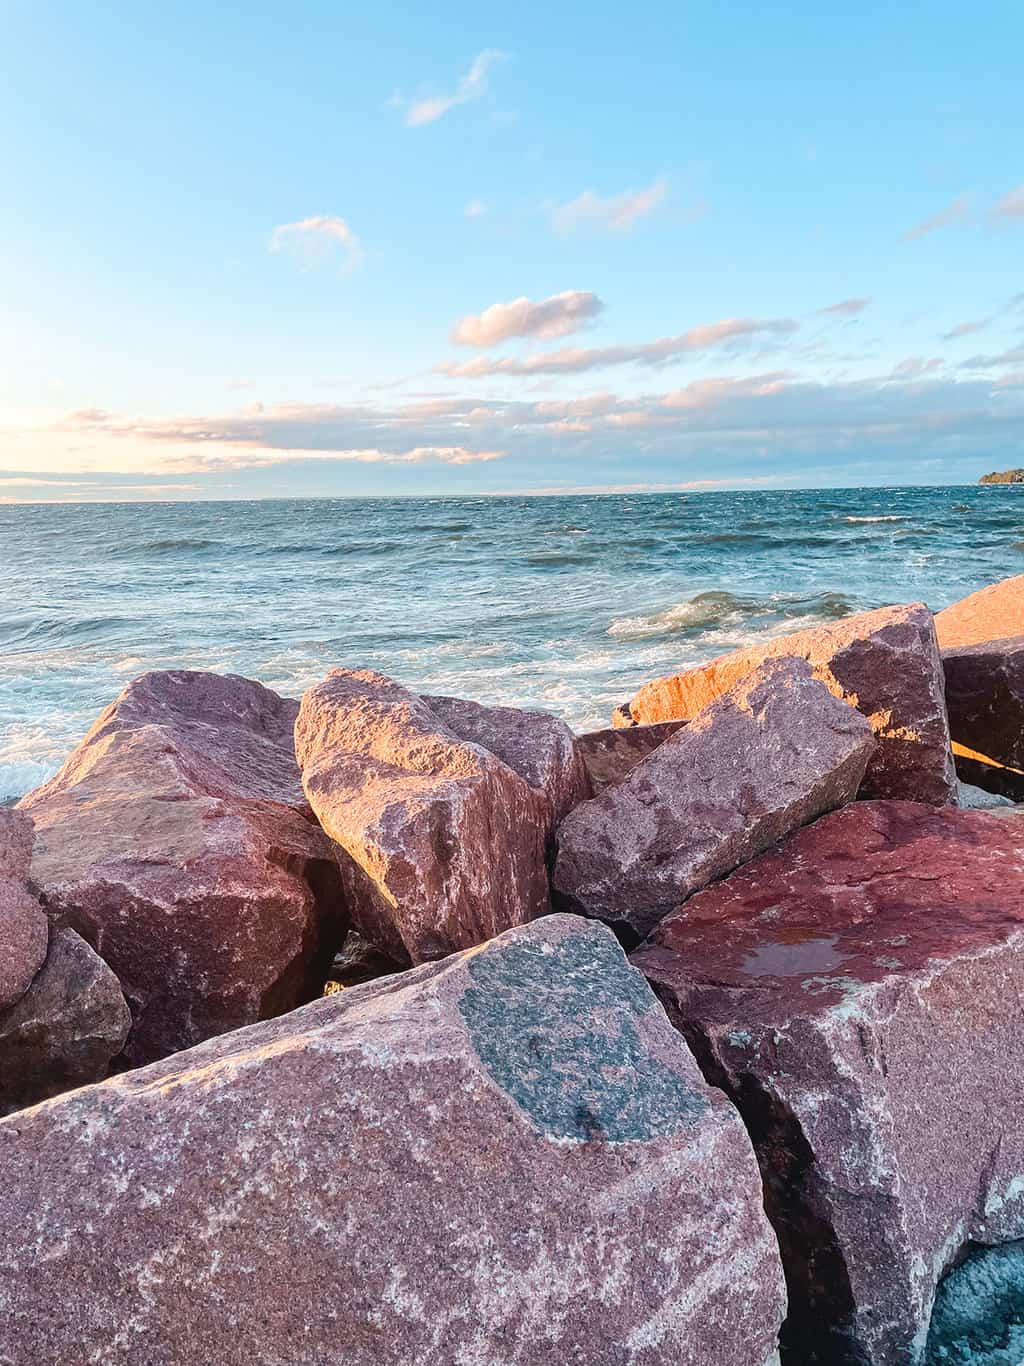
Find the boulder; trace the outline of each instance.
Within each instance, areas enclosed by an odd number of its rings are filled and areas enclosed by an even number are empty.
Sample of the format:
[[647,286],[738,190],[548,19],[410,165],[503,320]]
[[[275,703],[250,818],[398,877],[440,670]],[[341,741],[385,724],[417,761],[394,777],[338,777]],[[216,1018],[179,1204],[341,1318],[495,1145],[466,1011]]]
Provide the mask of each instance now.
[[1021,635],[1024,631],[1024,573],[987,586],[937,613],[935,617],[935,624],[939,645],[945,649]]
[[768,1212],[780,1238],[791,1308],[782,1343],[800,1366],[919,1366],[937,1282],[972,1244],[995,1244],[1024,1236],[1024,1131],[1020,1119],[1024,1050],[1024,823],[985,813],[899,802],[856,803],[819,821],[687,903],[634,956],[693,1049],[708,1080],[722,1087],[739,1108],[760,1156]]
[[448,729],[461,740],[483,747],[495,755],[549,803],[551,813],[550,834],[573,808],[591,795],[587,771],[572,731],[563,721],[547,713],[504,707],[488,707],[469,700],[444,696],[424,696],[423,700]]
[[800,825],[855,797],[875,743],[869,723],[857,712],[832,696],[801,659],[780,659],[762,663],[637,765],[625,781],[577,808],[560,827],[553,887],[569,908],[607,921],[633,943],[692,893],[756,855]]
[[622,782],[642,759],[646,757],[686,723],[682,721],[671,721],[648,725],[639,725],[622,728],[608,728],[576,736],[576,745],[588,773],[593,795],[598,796],[606,789]]
[[112,1059],[122,1052],[132,1019],[115,974],[79,935],[68,927],[53,932],[45,962],[27,991],[16,1004],[0,1015],[0,1115],[105,1077]]
[[951,736],[957,743],[1005,767],[1024,769],[1024,633],[1013,637],[944,649],[942,653]]
[[347,935],[341,949],[332,963],[324,989],[327,994],[378,979],[404,970],[409,964],[394,960],[366,940],[352,929]]
[[793,655],[809,660],[816,676],[837,696],[857,707],[871,722],[880,743],[868,767],[861,796],[920,800],[942,805],[956,800],[955,776],[944,697],[944,684],[932,616],[923,603],[874,610],[732,653],[699,667],[646,684],[630,702],[627,720],[633,725],[694,716],[765,659]]
[[28,989],[44,961],[48,943],[48,923],[37,898],[30,889],[28,883],[33,843],[33,823],[29,817],[9,809],[0,809],[0,1013],[20,999]]
[[732,1106],[704,1083],[688,1051],[606,930],[573,917],[549,917],[468,953],[322,999],[283,1018],[213,1040],[166,1061],[53,1101],[0,1124],[0,1359],[28,1363],[97,1361],[234,1366],[345,1362],[345,1366],[659,1366],[764,1366],[773,1361],[785,1296],[777,1247],[762,1208],[761,1185],[748,1138]]
[[298,704],[240,677],[178,671],[150,673],[133,682],[105,712],[56,776],[20,803],[35,819],[37,837],[31,872],[52,918],[65,920],[91,944],[117,974],[134,1016],[125,1056],[135,1066],[230,1029],[289,1009],[319,992],[342,933],[340,881],[332,847],[307,812],[291,735]]
[[1003,808],[1014,808],[1015,804],[1011,799],[964,782],[959,782],[957,805],[963,809],[986,810],[997,810]]
[[[454,733],[427,702],[378,672],[336,669],[303,696],[294,734],[307,798],[325,830],[338,845],[352,916],[362,936],[395,959],[421,963],[476,944],[550,910],[546,853],[552,818],[550,800],[489,750]],[[483,720],[471,714],[472,725],[483,727]],[[453,707],[463,722],[468,713]]]
[[968,784],[985,791],[991,795],[1002,796],[1015,803],[1024,801],[1024,771],[999,764],[954,742],[954,759],[960,784]]

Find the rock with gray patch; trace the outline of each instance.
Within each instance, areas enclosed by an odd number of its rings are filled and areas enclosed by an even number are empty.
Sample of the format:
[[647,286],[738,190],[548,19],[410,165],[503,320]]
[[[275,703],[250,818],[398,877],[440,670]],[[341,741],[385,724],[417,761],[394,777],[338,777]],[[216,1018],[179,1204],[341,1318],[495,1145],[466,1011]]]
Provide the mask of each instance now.
[[0,1357],[27,1366],[63,1361],[293,1365],[417,1366],[760,1366],[773,1359],[784,1305],[783,1279],[750,1142],[732,1106],[704,1083],[688,1051],[606,929],[573,917],[553,916],[507,933],[480,949],[338,994],[0,1123]]
[[701,1063],[705,1076],[733,1098],[755,1141],[765,1179],[767,1208],[778,1232],[787,1272],[791,1312],[783,1337],[791,1362],[816,1366],[920,1366],[936,1285],[969,1246],[1024,1238],[1024,1129],[1021,1124],[1024,1048],[1024,822],[986,813],[900,802],[860,802],[825,817],[687,903],[632,958],[650,980]]

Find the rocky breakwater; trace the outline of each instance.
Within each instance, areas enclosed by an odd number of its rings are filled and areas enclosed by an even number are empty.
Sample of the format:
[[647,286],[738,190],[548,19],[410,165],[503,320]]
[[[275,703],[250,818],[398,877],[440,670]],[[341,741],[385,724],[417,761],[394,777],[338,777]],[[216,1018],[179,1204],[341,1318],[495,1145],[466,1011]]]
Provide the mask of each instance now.
[[556,915],[506,933],[482,948],[334,995],[282,1018],[223,1036],[162,1063],[40,1106],[0,1126],[0,1358],[28,1366],[54,1362],[249,1363],[345,1362],[347,1366],[478,1363],[499,1366],[769,1366],[786,1301],[776,1241],[762,1208],[759,1174],[749,1140],[733,1106],[703,1080],[688,1050],[605,927]]
[[0,1116],[64,1090],[104,1078],[111,1059],[121,1051],[130,1025],[129,1013],[115,975],[73,930],[51,926],[28,881],[33,841],[32,819],[23,814],[0,809]]
[[[1024,1135],[1020,1111],[1024,1053],[1024,820],[899,802],[868,802],[831,814],[693,899],[666,920],[631,960],[647,975],[698,1059],[707,1080],[732,1097],[758,1150],[770,1216],[780,1238],[790,1297],[782,1360],[808,1366],[913,1366],[924,1361],[933,1299],[941,1277],[975,1247],[1024,1238]],[[944,1362],[942,1342],[933,1340],[928,1362]],[[1001,1329],[1005,1336],[1016,1312],[1007,1302]]]
[[243,678],[191,672],[157,672],[136,679],[103,714],[57,775],[19,804],[34,818],[37,833],[31,873],[51,918],[74,928],[115,971],[132,1011],[133,1023],[125,1053],[134,1066],[164,1056],[205,1038],[286,1010],[317,994],[343,932],[341,891],[333,850],[308,811],[294,754],[293,727],[299,705]]

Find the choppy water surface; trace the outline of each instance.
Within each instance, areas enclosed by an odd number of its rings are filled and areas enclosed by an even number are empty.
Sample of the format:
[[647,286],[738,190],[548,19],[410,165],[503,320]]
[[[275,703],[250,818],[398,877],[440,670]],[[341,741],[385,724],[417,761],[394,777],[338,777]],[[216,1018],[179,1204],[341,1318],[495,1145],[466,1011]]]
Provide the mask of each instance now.
[[533,498],[461,498],[123,505],[0,506],[0,562],[5,590],[0,608],[0,798],[27,790],[57,767],[101,708],[135,675],[149,668],[183,667],[242,673],[295,695],[334,665],[374,666],[417,688],[555,711],[579,728],[596,726],[645,679],[751,642],[889,602],[923,599],[936,609],[994,579],[1024,571],[1024,488],[948,488]]

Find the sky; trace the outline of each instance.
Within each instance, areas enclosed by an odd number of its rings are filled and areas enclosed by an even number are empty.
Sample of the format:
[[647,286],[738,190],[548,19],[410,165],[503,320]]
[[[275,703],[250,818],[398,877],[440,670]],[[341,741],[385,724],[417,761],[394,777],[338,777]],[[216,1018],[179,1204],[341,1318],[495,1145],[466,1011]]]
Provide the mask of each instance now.
[[0,501],[444,494],[973,482],[985,471],[1024,464],[1024,11],[1018,3],[765,4],[622,3],[371,5],[64,0],[0,1]]

